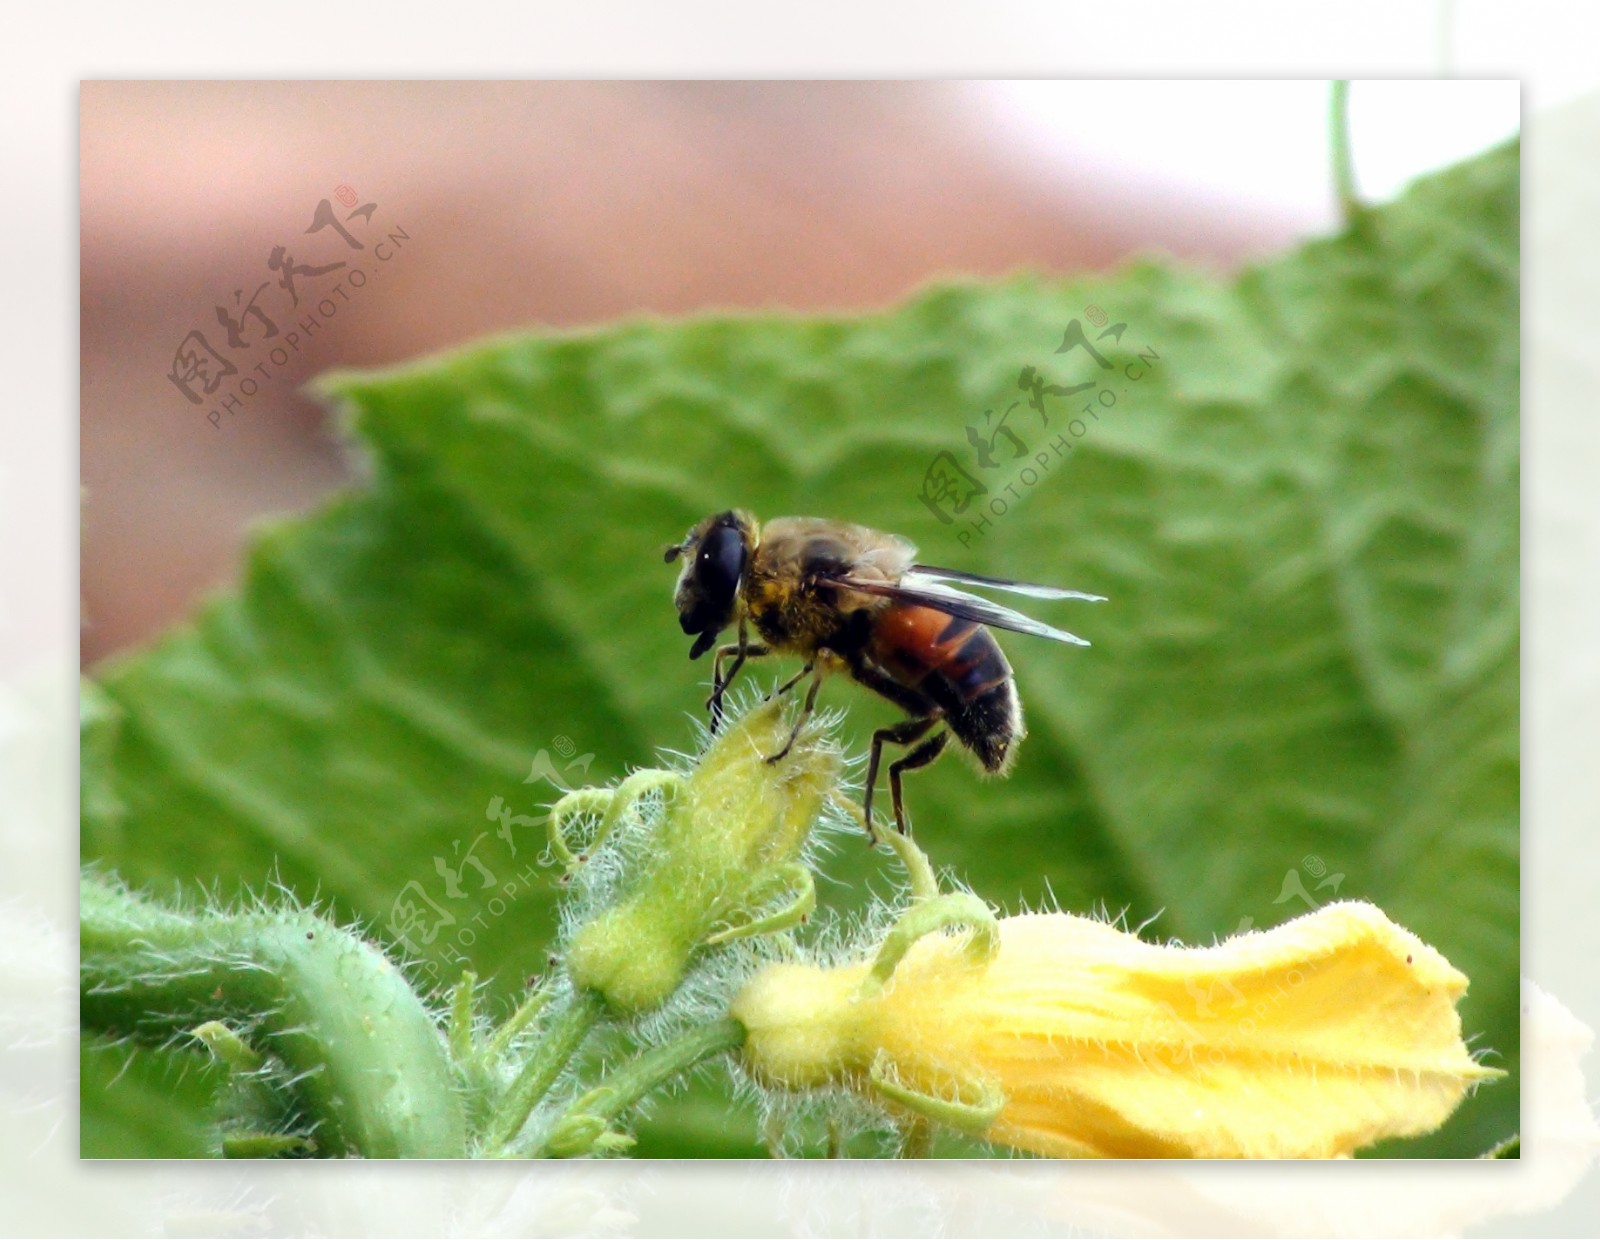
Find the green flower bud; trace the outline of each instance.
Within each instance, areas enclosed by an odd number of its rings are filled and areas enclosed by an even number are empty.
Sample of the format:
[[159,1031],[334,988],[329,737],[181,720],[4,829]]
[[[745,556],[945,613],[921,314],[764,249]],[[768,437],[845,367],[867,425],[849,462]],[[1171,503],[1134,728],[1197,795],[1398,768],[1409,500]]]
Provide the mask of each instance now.
[[[602,993],[614,1008],[629,1013],[646,1011],[661,1003],[680,985],[698,948],[745,934],[768,933],[798,923],[815,904],[810,874],[799,862],[812,829],[836,791],[843,767],[842,755],[821,721],[808,719],[782,761],[766,761],[787,743],[791,730],[780,699],[762,704],[726,726],[688,776],[667,780],[640,775],[638,787],[661,789],[662,803],[643,814],[643,832],[619,843],[629,858],[621,897],[575,933],[565,956],[568,971],[575,985]],[[603,821],[615,824],[631,807],[610,805]],[[791,898],[781,911],[762,913],[785,891]],[[592,794],[579,793],[582,808],[594,809]],[[627,783],[614,794],[627,796]]]

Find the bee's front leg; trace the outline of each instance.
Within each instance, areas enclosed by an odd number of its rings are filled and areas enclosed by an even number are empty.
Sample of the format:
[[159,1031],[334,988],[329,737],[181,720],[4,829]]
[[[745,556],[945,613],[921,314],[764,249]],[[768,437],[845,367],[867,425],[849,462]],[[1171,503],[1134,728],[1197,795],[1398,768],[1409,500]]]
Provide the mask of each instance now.
[[[713,670],[713,690],[706,703],[711,715],[711,730],[714,735],[719,730],[721,722],[723,697],[747,658],[759,658],[772,653],[769,647],[761,643],[750,644],[743,620],[741,621],[738,642],[720,647],[714,659]],[[731,656],[734,660],[726,675],[722,671],[723,661]]]

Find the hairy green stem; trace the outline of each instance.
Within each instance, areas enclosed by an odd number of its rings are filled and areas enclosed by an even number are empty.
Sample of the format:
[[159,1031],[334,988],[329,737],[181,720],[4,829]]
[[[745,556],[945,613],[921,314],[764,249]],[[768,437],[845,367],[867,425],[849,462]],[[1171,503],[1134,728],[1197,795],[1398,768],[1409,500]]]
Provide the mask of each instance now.
[[511,1015],[503,1021],[477,1051],[475,1060],[484,1067],[492,1069],[502,1055],[507,1052],[518,1035],[548,1004],[555,994],[548,984],[540,984],[533,987]]
[[740,1021],[727,1017],[695,1029],[626,1063],[600,1085],[578,1100],[554,1127],[539,1152],[547,1155],[568,1156],[590,1152],[608,1130],[611,1123],[655,1089],[705,1060],[737,1049],[745,1043],[746,1031]]
[[238,1041],[275,1056],[288,1067],[321,1152],[379,1157],[459,1157],[466,1153],[465,1121],[443,1041],[428,1010],[392,963],[362,939],[302,910],[180,913],[160,908],[101,875],[85,875],[80,884],[80,1018],[84,1030],[163,1044],[217,1020],[244,1032]]
[[487,1149],[491,1155],[504,1153],[589,1034],[605,1015],[605,999],[596,992],[580,988],[574,991],[564,1008],[556,1014],[543,1031],[543,1035],[500,1104],[488,1134]]
[[886,838],[906,871],[912,900],[916,902],[931,900],[940,894],[937,877],[927,856],[908,835],[895,831],[887,834]]
[[478,976],[469,970],[464,971],[452,993],[450,1013],[449,1038],[452,1055],[458,1064],[466,1065],[472,1055],[474,1026],[474,992]]

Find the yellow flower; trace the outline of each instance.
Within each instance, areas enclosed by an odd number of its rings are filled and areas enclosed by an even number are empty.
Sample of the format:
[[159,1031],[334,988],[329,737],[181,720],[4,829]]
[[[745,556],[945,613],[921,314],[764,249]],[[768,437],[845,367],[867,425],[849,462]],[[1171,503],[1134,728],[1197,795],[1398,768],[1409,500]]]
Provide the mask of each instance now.
[[1060,913],[1000,918],[990,955],[961,934],[928,933],[894,949],[897,958],[829,968],[789,963],[768,965],[748,982],[731,1009],[748,1031],[744,1062],[760,1082],[790,1090],[841,1084],[943,1119],[946,1111],[969,1116],[968,1128],[1004,1145],[1052,1156],[1169,1157],[1337,1157],[1386,1137],[1423,1134],[1443,1124],[1475,1081],[1500,1074],[1477,1063],[1463,1045],[1456,1005],[1468,982],[1442,955],[1367,903],[1335,903],[1269,931],[1243,934],[1206,949],[1157,945],[1098,921]]

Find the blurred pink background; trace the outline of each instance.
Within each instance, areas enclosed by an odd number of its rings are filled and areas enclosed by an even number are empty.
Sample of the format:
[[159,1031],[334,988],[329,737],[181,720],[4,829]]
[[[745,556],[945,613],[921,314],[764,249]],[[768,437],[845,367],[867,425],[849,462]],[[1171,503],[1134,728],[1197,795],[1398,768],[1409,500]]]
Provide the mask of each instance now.
[[[1017,100],[981,83],[88,82],[81,87],[82,657],[85,664],[144,640],[184,616],[204,593],[233,578],[246,528],[260,516],[304,509],[352,477],[322,408],[297,390],[330,367],[388,364],[507,329],[571,328],[637,314],[768,307],[829,311],[883,307],[938,276],[1105,268],[1138,251],[1161,250],[1226,266],[1280,249],[1312,222],[1278,202],[1252,207],[1202,194],[1153,193],[1133,147],[1122,164],[1042,148],[1039,116],[1018,116]],[[179,343],[196,328],[220,354],[243,359],[236,383],[276,341],[240,309],[266,280],[257,303],[285,334],[341,277],[297,278],[298,309],[267,264],[276,245],[306,266],[352,257],[332,228],[305,235],[318,201],[330,198],[342,222],[341,185],[377,209],[344,225],[369,243],[399,228],[407,237],[374,272],[235,412],[206,421],[231,384],[197,407],[168,378]],[[229,354],[216,306],[239,316],[247,348]]]

